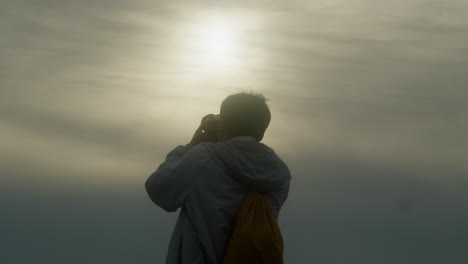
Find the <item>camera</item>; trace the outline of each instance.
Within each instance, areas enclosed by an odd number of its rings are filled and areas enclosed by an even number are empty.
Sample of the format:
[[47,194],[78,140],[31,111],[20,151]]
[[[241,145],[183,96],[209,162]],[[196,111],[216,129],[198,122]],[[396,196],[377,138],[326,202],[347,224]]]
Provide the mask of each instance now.
[[203,122],[203,126],[202,133],[203,133],[209,138],[215,140],[213,141],[217,141],[217,134],[219,118],[220,118],[219,114],[217,115],[211,114],[207,116]]

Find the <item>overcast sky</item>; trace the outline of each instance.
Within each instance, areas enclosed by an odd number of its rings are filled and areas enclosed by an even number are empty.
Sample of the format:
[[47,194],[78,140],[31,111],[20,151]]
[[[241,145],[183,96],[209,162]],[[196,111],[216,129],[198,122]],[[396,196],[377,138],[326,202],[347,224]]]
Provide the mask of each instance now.
[[163,263],[169,239],[177,214],[167,214],[151,203],[144,190],[144,181],[174,147],[189,142],[203,115],[218,112],[221,101],[229,94],[245,90],[261,92],[269,99],[272,121],[263,141],[277,152],[289,166],[293,177],[289,198],[284,206],[279,219],[285,241],[285,263],[360,263],[468,263],[468,0],[420,0],[212,1],[105,1],[1,0],[0,5],[0,261],[7,264],[28,263]]

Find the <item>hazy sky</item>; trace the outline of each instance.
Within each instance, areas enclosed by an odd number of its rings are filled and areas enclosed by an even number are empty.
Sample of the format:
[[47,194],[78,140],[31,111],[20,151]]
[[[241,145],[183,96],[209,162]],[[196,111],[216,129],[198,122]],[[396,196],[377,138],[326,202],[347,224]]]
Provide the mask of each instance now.
[[468,0],[423,0],[213,1],[103,1],[1,0],[0,8],[0,263],[32,263],[163,263],[169,239],[177,214],[167,214],[150,202],[144,190],[144,181],[175,146],[188,143],[202,116],[218,112],[221,101],[229,94],[245,90],[261,92],[268,98],[273,120],[262,142],[273,148],[290,167],[293,178],[289,197],[279,218],[286,246],[286,263],[380,263],[468,263]]

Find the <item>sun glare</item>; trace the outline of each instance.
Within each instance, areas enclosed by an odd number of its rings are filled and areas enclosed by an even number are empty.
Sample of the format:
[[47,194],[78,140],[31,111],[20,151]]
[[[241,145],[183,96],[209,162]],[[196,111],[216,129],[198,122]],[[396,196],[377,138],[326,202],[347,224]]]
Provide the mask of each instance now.
[[229,68],[238,65],[241,45],[238,36],[238,28],[232,23],[221,17],[206,17],[193,25],[192,30],[193,39],[190,40],[194,57],[199,65],[212,66],[217,70]]
[[235,50],[235,41],[233,38],[231,30],[227,25],[219,24],[207,24],[202,27],[200,31],[200,39],[198,40],[198,44],[200,49],[209,59],[220,60],[224,59],[232,55]]

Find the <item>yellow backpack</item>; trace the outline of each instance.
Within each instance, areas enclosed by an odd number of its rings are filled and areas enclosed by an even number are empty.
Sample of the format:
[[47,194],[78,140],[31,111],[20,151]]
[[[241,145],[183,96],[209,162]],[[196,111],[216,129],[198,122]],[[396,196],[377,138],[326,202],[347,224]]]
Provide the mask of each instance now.
[[283,264],[283,239],[279,227],[270,207],[268,200],[259,193],[253,192],[248,194],[241,204],[235,226],[227,249],[222,264]]

